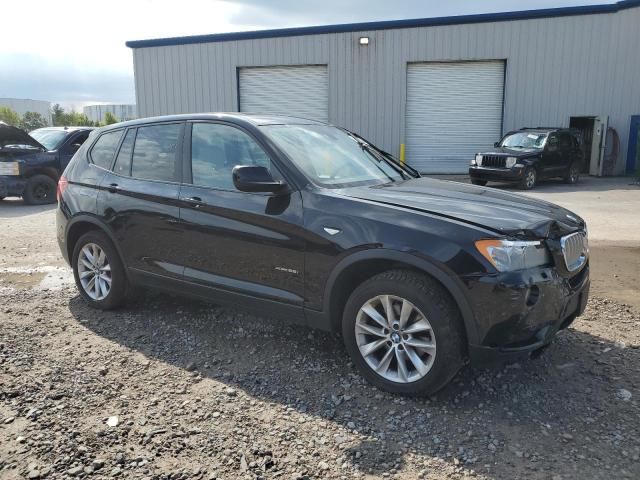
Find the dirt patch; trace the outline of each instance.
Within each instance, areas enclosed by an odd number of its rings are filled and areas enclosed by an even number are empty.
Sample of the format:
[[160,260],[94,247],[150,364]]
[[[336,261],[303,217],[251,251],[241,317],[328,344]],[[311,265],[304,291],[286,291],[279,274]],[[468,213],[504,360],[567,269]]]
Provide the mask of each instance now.
[[592,293],[597,296],[614,299],[619,302],[630,304],[636,311],[640,312],[640,247],[635,247],[601,244],[590,247],[591,254],[590,261],[591,269]]

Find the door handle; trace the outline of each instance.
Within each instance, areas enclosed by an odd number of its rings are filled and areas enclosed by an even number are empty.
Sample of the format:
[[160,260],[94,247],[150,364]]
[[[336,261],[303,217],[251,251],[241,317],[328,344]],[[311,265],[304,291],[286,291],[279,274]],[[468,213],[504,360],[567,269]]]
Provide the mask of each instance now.
[[198,207],[203,205],[203,201],[202,201],[201,197],[195,196],[191,197],[182,197],[181,200],[182,201],[197,208]]
[[119,189],[119,185],[115,183],[111,183],[108,187],[108,191],[111,193],[117,193]]

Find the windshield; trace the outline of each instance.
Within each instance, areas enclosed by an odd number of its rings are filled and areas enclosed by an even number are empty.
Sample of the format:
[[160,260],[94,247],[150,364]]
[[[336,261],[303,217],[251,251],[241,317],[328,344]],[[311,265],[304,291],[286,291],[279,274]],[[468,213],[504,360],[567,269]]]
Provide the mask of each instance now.
[[57,149],[64,140],[66,138],[67,132],[63,130],[44,129],[38,129],[31,132],[30,131],[30,135],[41,144],[48,150],[53,150]]
[[387,183],[410,178],[412,177],[399,166],[379,155],[365,142],[360,141],[342,129],[325,125],[268,125],[261,128],[290,158],[303,173],[316,185],[331,188],[336,188],[366,184]]
[[509,148],[534,149],[543,149],[547,137],[547,133],[518,132],[506,136],[502,141],[501,146]]

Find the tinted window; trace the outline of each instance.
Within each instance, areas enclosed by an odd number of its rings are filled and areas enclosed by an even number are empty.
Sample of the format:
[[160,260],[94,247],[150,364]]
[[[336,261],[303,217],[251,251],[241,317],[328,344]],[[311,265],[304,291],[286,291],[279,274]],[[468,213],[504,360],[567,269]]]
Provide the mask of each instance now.
[[122,130],[110,132],[101,135],[91,150],[91,159],[94,164],[103,168],[108,169],[110,168],[119,142],[122,134]]
[[131,158],[135,137],[136,129],[129,129],[118,153],[113,171],[119,175],[128,176],[131,174]]
[[132,159],[132,176],[136,178],[165,181],[176,181],[176,156],[180,124],[166,124],[164,125],[156,125],[138,128]]
[[193,184],[203,186],[231,190],[235,189],[232,179],[232,169],[237,165],[248,165],[263,166],[271,169],[270,159],[257,143],[245,133],[236,128],[219,124],[195,123],[192,130],[192,168]]
[[571,138],[568,134],[564,133],[563,133],[559,135],[559,146],[560,150],[565,151],[570,151],[572,146],[571,142]]

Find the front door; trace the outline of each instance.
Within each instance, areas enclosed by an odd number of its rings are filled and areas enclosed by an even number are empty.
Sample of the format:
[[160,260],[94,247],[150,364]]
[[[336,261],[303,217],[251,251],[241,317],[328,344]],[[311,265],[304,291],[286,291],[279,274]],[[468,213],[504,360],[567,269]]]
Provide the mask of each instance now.
[[[106,220],[116,238],[126,265],[133,275],[144,275],[148,282],[155,280],[161,283],[164,277],[182,279],[182,269],[178,259],[181,248],[182,233],[180,229],[178,200],[181,176],[180,156],[184,123],[162,123],[128,129],[120,146],[113,167],[103,178],[98,199],[99,214]],[[99,139],[91,154],[99,144]]]
[[283,178],[276,165],[257,141],[246,132],[230,124],[211,122],[194,122],[188,126],[185,137],[187,158],[191,158],[190,169],[185,175],[190,181],[184,183],[181,189],[181,219],[185,230],[183,258],[185,280],[199,286],[207,296],[222,299],[233,297],[247,307],[259,304],[254,299],[270,300],[273,307],[282,311],[302,311],[304,279],[304,238],[302,234],[302,206],[300,193],[296,191],[281,194],[249,193],[236,190],[232,180],[232,168],[237,165],[256,165],[268,167],[275,179]]

